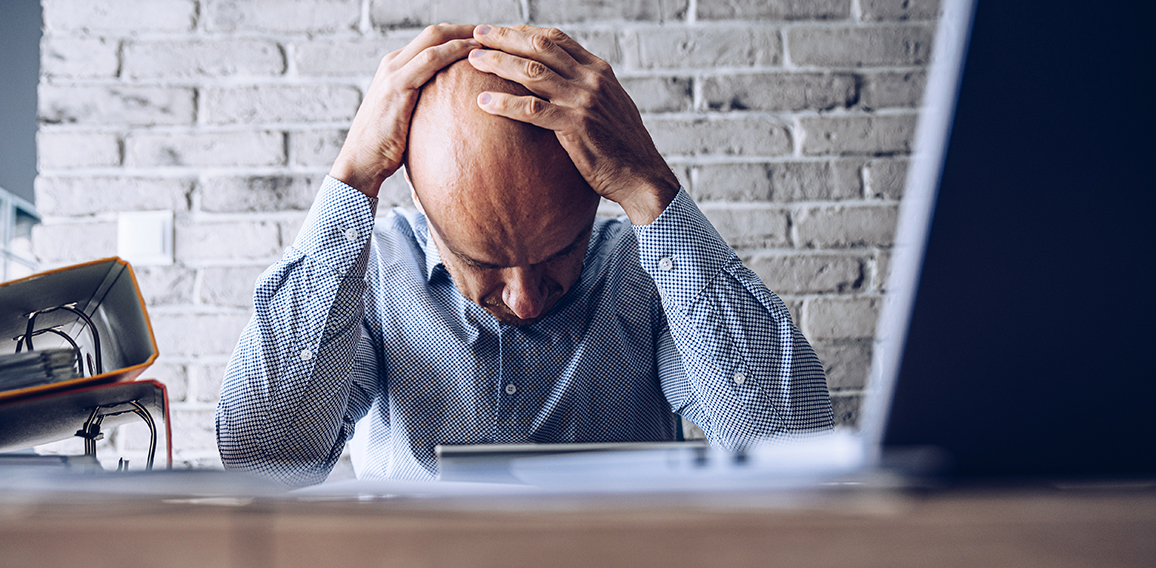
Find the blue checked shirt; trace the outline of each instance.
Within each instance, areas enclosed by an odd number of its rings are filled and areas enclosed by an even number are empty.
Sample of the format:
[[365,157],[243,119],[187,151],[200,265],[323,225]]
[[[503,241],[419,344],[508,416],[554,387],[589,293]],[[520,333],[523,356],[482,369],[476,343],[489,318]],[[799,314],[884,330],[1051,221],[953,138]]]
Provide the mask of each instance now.
[[228,365],[216,417],[218,445],[225,467],[257,472],[294,486],[324,481],[360,419],[370,438],[361,477],[425,479],[436,477],[435,445],[446,444],[666,441],[675,439],[677,413],[699,426],[714,445],[732,449],[757,441],[825,431],[832,427],[832,411],[821,364],[782,303],[737,257],[683,190],[650,226],[632,226],[626,218],[596,220],[579,280],[542,320],[522,328],[504,325],[460,294],[442,265],[422,214],[394,209],[375,227],[376,201],[332,178],[326,178],[295,244],[259,278],[254,295],[255,310]]

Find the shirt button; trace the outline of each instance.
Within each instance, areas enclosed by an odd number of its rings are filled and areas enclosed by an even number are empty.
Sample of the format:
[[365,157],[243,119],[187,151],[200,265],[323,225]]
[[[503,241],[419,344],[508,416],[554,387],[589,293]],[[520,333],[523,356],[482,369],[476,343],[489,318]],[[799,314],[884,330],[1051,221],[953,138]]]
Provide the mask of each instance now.
[[508,395],[514,395],[517,389],[515,385],[511,383],[512,384],[507,384],[505,387],[505,393]]
[[359,235],[357,229],[351,227],[344,232],[345,238],[351,242],[357,242]]
[[311,360],[313,356],[313,352],[308,349],[303,349],[300,353],[300,359],[303,361],[307,361]]
[[661,257],[658,262],[658,269],[665,271],[669,271],[673,269],[673,262],[672,258],[668,257]]
[[742,372],[738,372],[733,376],[733,380],[736,385],[740,385],[744,384],[748,377]]

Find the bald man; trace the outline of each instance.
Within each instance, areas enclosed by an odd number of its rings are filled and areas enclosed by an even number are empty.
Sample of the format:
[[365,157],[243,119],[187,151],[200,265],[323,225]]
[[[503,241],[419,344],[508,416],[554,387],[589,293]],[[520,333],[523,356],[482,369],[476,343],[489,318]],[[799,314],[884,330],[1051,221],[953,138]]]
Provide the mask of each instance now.
[[[677,439],[679,415],[701,427],[713,445],[733,449],[768,440],[825,432],[833,421],[822,367],[781,301],[744,266],[693,203],[658,153],[635,107],[607,65],[557,29],[432,25],[405,47],[385,56],[295,243],[257,282],[254,313],[228,365],[217,413],[218,444],[225,467],[258,472],[290,485],[323,482],[357,426],[367,445],[358,474],[370,478],[432,479],[437,475],[434,447],[439,444],[665,441]],[[378,189],[404,165],[418,211],[394,210],[375,223]],[[627,217],[614,220],[595,218],[600,197],[619,203]]]

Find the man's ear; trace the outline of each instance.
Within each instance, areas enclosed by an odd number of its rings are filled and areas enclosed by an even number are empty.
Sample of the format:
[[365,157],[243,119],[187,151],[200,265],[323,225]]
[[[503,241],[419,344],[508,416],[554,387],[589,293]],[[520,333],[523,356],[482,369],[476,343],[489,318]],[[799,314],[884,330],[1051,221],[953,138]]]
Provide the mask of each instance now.
[[411,196],[414,203],[419,212],[420,212],[424,215],[426,214],[418,196],[416,190],[410,177],[408,173],[408,168],[404,168],[403,171],[405,179],[411,190]]

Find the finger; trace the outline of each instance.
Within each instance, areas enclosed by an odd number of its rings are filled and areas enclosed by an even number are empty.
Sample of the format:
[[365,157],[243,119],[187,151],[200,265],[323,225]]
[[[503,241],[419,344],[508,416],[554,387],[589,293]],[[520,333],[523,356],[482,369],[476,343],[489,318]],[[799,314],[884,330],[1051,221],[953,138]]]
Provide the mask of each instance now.
[[474,38],[487,47],[541,62],[563,76],[571,79],[577,74],[580,63],[546,34],[496,26],[481,25],[475,31]]
[[487,113],[508,118],[552,130],[561,129],[564,123],[564,109],[540,98],[532,96],[516,96],[505,93],[487,91],[479,94],[477,100],[479,107]]
[[518,83],[537,95],[552,99],[565,91],[564,82],[556,72],[542,62],[512,55],[501,51],[484,49],[475,49],[469,55],[469,61],[477,69]]
[[454,40],[427,48],[415,56],[398,71],[398,76],[403,87],[409,89],[418,89],[427,82],[438,72],[447,66],[466,57],[471,50],[477,49],[476,41],[470,38]]
[[556,28],[544,28],[533,26],[526,24],[521,24],[513,28],[525,32],[542,34],[568,53],[573,58],[581,64],[587,65],[600,59],[587,50],[578,42],[562,31]]
[[397,56],[393,58],[397,69],[405,65],[419,53],[431,47],[442,44],[452,40],[472,38],[475,26],[471,25],[447,24],[429,25],[408,44],[400,50]]

